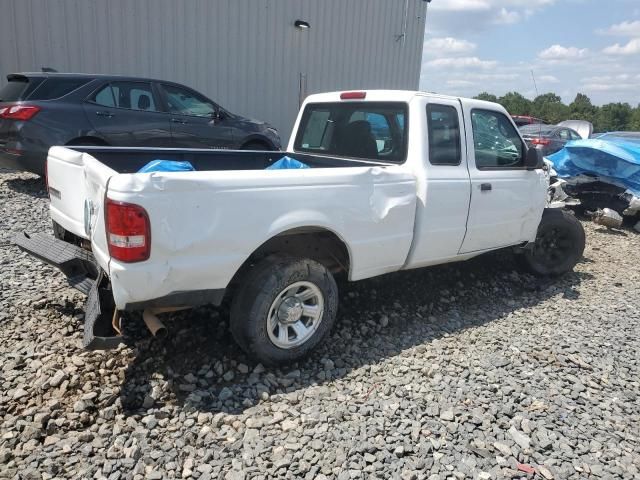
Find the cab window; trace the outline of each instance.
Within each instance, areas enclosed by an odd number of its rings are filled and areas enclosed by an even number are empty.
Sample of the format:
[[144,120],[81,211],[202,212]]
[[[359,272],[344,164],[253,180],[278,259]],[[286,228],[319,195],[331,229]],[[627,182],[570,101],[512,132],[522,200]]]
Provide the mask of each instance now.
[[511,121],[502,113],[488,110],[474,109],[471,114],[476,165],[478,169],[495,169],[524,168],[525,146]]
[[407,104],[392,102],[342,102],[336,103],[308,104],[305,108],[297,133],[294,147],[296,151],[328,155],[398,163],[404,162],[406,158],[407,126]]
[[434,104],[427,104],[429,160],[432,165],[459,165],[461,161],[461,152],[460,133],[458,116],[458,112],[453,106]]

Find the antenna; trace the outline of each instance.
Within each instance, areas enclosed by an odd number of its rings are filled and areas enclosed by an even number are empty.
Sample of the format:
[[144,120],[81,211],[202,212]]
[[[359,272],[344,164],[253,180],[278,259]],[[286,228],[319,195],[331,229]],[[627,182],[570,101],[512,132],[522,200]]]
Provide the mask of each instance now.
[[539,96],[539,92],[538,91],[536,82],[534,72],[535,71],[531,70],[531,73],[534,85],[535,93],[536,91],[536,96]]
[[[532,79],[534,84],[534,88],[536,93],[536,97],[539,97],[539,94],[535,77],[533,69],[531,71]],[[540,123],[539,126],[539,137],[543,136],[542,135],[542,123]]]

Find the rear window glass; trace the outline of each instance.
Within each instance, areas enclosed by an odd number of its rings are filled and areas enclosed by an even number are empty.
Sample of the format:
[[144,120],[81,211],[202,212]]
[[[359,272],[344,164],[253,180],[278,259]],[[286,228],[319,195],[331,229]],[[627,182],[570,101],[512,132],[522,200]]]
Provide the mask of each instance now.
[[48,78],[29,96],[29,100],[51,100],[60,98],[72,92],[78,88],[88,83],[92,79],[80,78]]
[[24,97],[22,96],[28,88],[29,84],[29,80],[26,78],[22,78],[20,79],[15,79],[8,82],[4,87],[0,88],[0,101],[5,102],[10,102],[22,100]]
[[407,104],[398,102],[345,102],[337,103],[307,104],[298,130],[294,147],[296,151],[398,163],[404,162],[406,158],[407,124]]
[[544,126],[540,124],[530,124],[525,126],[524,126],[519,129],[521,133],[526,134],[548,134],[554,131],[557,128],[554,126]]

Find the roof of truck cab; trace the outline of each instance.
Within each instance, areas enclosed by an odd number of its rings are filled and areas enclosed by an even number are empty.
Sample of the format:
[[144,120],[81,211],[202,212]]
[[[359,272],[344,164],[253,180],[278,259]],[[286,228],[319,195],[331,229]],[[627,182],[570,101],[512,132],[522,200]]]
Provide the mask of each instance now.
[[[417,96],[464,102],[468,99],[478,103],[485,103],[488,105],[495,105],[494,103],[461,97],[451,96],[428,92],[409,90],[380,90],[374,89],[372,90],[345,90],[314,94],[307,97],[306,102],[311,102],[362,101],[385,101],[408,102]],[[367,96],[363,99],[345,100],[341,100],[340,95],[346,92],[364,92]]]

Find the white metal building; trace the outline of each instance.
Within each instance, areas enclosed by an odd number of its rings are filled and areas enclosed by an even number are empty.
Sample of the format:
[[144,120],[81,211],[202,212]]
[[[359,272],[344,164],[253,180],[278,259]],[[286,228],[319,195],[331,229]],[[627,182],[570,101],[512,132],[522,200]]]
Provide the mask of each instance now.
[[0,0],[0,86],[4,85],[8,72],[38,71],[45,66],[61,72],[101,73],[151,77],[179,82],[195,88],[235,113],[268,121],[277,127],[286,142],[300,102],[306,95],[322,91],[368,88],[418,89],[427,1],[418,0]]

